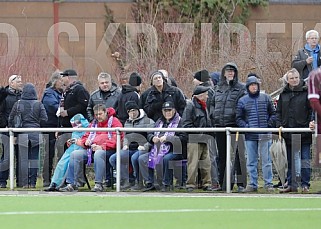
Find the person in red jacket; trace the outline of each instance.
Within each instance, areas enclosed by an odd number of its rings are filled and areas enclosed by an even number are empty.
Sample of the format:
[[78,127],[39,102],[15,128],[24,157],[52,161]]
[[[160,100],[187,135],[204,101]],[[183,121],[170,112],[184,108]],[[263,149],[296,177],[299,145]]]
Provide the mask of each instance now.
[[[102,192],[103,188],[102,184],[103,182],[103,178],[106,173],[106,169],[110,170],[109,157],[116,152],[116,131],[92,131],[84,134],[84,136],[76,141],[76,144],[84,148],[80,150],[76,150],[71,153],[69,167],[66,180],[67,186],[59,189],[59,191],[68,192],[72,192],[77,190],[78,177],[81,177],[82,168],[84,161],[87,161],[87,165],[91,165],[93,155],[94,159],[95,181],[95,186],[91,191],[98,192]],[[98,104],[93,107],[95,118],[90,124],[89,128],[109,128],[122,127],[121,123],[117,117],[115,117],[116,111],[112,108],[106,108],[106,106],[102,104]]]

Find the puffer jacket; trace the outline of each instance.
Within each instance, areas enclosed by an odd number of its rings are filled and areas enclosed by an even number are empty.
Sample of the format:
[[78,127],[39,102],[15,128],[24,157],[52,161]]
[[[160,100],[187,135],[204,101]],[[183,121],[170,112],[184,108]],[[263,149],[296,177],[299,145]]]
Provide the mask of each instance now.
[[[105,150],[115,150],[116,148],[117,139],[117,135],[115,131],[110,133],[112,137],[108,138],[109,134],[107,131],[97,131],[93,140],[92,139],[92,144],[95,144],[100,146]],[[107,108],[107,111],[108,115],[106,120],[102,122],[98,122],[97,127],[100,128],[107,128],[108,126],[108,121],[111,116],[113,116],[113,119],[111,124],[111,128],[119,127],[123,127],[121,123],[115,115],[116,115],[116,113],[114,109],[110,107],[111,108]],[[89,136],[91,132],[86,132],[82,138],[80,140],[78,144],[84,148],[86,148],[85,143]],[[95,124],[96,120],[93,120],[89,126],[89,128],[93,128]],[[122,139],[123,137],[123,132],[122,134]]]
[[[238,126],[242,128],[265,128],[274,127],[276,118],[275,113],[276,113],[274,105],[270,96],[264,93],[260,93],[259,87],[258,85],[258,90],[255,94],[251,94],[248,88],[251,83],[255,83],[259,84],[255,76],[250,76],[247,81],[246,86],[248,94],[243,97],[238,101],[236,113],[236,121]],[[245,140],[257,140],[268,139],[271,137],[271,133],[257,133],[249,132],[245,134]]]
[[[307,86],[302,80],[299,85],[291,89],[288,83],[284,88],[279,97],[276,113],[277,120],[276,121],[276,126],[279,127],[281,126],[285,128],[309,128],[309,122],[313,120],[313,112],[308,99],[308,90]],[[312,134],[306,132],[301,134],[301,143],[312,143]],[[283,138],[285,138],[286,142],[291,143],[291,133],[282,133]]]
[[[221,77],[218,85],[215,86],[214,91],[214,95],[211,104],[210,113],[210,117],[213,122],[214,127],[236,127],[236,115],[235,117],[236,110],[236,106],[239,99],[246,94],[245,88],[244,84],[238,83],[238,73],[237,66],[232,63],[227,63],[222,70]],[[225,76],[224,77],[225,69],[229,66],[233,66],[236,70],[235,75],[233,80],[227,83]]]

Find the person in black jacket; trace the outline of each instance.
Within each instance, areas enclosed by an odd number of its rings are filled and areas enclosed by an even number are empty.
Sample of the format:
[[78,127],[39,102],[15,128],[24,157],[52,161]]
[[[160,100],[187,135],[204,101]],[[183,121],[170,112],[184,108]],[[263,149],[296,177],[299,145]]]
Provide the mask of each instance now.
[[[19,155],[18,159],[19,163],[19,182],[18,186],[22,186],[24,188],[35,188],[36,186],[39,160],[39,149],[41,141],[40,134],[39,132],[28,132],[24,133],[19,133],[18,137],[19,151]],[[39,128],[41,122],[44,122],[48,120],[47,114],[44,106],[41,102],[37,100],[37,93],[34,85],[28,82],[23,88],[22,92],[21,99],[15,103],[9,116],[8,123],[9,127],[14,127],[14,119],[15,115],[20,112],[22,120],[22,128]]]
[[[277,127],[292,128],[307,128],[313,123],[313,113],[308,98],[308,87],[300,77],[299,73],[294,67],[285,74],[288,83],[284,88],[279,97],[276,113],[277,121]],[[288,187],[284,189],[280,189],[280,193],[294,192],[298,192],[298,182],[301,182],[302,192],[309,192],[311,171],[310,163],[311,157],[310,151],[312,140],[312,133],[301,133],[299,138],[295,138],[295,133],[282,133],[287,147],[288,171],[287,177]],[[291,138],[295,139],[293,143]],[[302,144],[293,144],[300,142]]]
[[[205,142],[188,142],[188,148],[187,152],[188,166],[187,171],[188,177],[186,185],[187,191],[192,192],[196,187],[196,179],[198,171],[199,163],[202,160],[202,166],[200,166],[201,177],[203,190],[207,191],[211,190],[211,168],[210,161],[208,144]],[[192,100],[188,101],[182,117],[183,128],[206,128],[212,126],[209,117],[206,102],[208,98],[208,93],[209,87],[201,86],[200,85],[195,87]],[[202,140],[207,136],[203,133],[198,133],[197,139]],[[193,136],[190,140],[197,138]]]
[[94,118],[94,114],[93,107],[98,104],[104,104],[107,108],[111,107],[115,109],[116,111],[117,107],[117,102],[118,98],[121,93],[121,91],[119,87],[114,83],[112,81],[111,75],[107,73],[103,72],[98,75],[98,80],[99,88],[93,92],[91,94],[89,99],[87,108],[88,120],[91,122]]
[[132,72],[129,78],[128,84],[122,85],[122,88],[121,93],[118,97],[116,104],[116,111],[118,119],[122,122],[123,126],[129,117],[129,116],[125,106],[126,102],[131,101],[137,103],[135,104],[139,104],[140,97],[139,92],[140,94],[140,87],[142,80],[139,74],[135,72]]
[[185,98],[183,94],[180,89],[176,88],[177,87],[170,86],[166,83],[165,78],[162,72],[156,70],[151,76],[152,85],[150,89],[147,89],[148,91],[146,98],[142,96],[143,101],[142,104],[144,104],[143,108],[149,118],[153,119],[156,122],[162,115],[162,103],[171,101],[175,106],[176,111],[178,112],[180,116],[182,115],[186,104]]
[[83,115],[88,120],[88,116],[86,110],[89,98],[89,93],[78,79],[77,74],[75,70],[69,69],[61,73],[64,84],[67,87],[63,95],[64,106],[60,111],[60,123],[62,127],[71,127],[70,119],[75,115],[79,113]]
[[[8,127],[8,118],[13,106],[21,97],[23,83],[22,82],[22,77],[19,75],[11,75],[9,78],[9,85],[0,89],[0,127],[3,128]],[[6,188],[7,181],[9,176],[9,137],[8,133],[3,133],[1,137],[2,137],[2,145],[1,143],[2,150],[2,154],[0,162],[1,166],[0,175],[0,188]],[[17,158],[19,154],[17,145],[15,145],[15,154]],[[16,165],[17,169],[19,166],[18,160]],[[18,170],[17,170],[16,174],[18,174]],[[18,179],[16,182],[18,183]]]
[[[238,69],[235,63],[229,63],[226,64],[223,68],[221,73],[221,77],[218,84],[214,89],[215,93],[211,103],[210,114],[211,119],[212,123],[215,127],[237,127],[236,120],[236,106],[239,99],[246,94],[245,85],[239,82],[238,75]],[[226,132],[217,132],[216,135],[216,140],[218,149],[219,165],[219,182],[221,187],[222,187],[225,175],[226,163]],[[238,183],[239,189],[244,188],[244,184]],[[235,163],[237,168],[239,163],[238,161]],[[236,172],[240,175],[240,169]],[[238,155],[236,155],[236,159],[238,159]]]

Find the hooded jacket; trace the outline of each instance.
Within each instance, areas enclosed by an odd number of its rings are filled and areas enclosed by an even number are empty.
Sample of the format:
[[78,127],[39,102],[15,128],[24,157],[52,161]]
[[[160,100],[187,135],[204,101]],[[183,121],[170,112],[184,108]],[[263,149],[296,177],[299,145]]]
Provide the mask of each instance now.
[[[247,79],[246,87],[248,94],[244,96],[238,101],[236,113],[236,121],[238,126],[242,128],[263,128],[274,127],[275,119],[276,119],[275,114],[275,108],[273,104],[272,100],[270,96],[264,93],[260,93],[260,88],[258,80],[255,76],[252,76]],[[271,137],[271,134],[261,133],[252,133],[250,132],[245,134],[245,140],[256,140],[267,139]],[[249,91],[249,86],[254,83],[258,85],[258,90],[254,94]]]
[[[14,118],[19,111],[21,113],[22,123],[23,128],[40,128],[40,122],[44,121],[44,123],[48,119],[46,111],[43,104],[37,100],[37,93],[34,85],[28,82],[23,88],[20,101],[15,103],[9,116],[9,127],[14,127]],[[29,140],[34,144],[39,144],[39,132],[27,132]],[[19,108],[18,106],[19,103]]]
[[[116,141],[117,143],[116,136],[117,136],[115,131],[111,133],[111,138],[108,138],[108,132],[106,131],[97,131],[93,140],[92,139],[92,144],[95,144],[100,146],[105,150],[115,150],[116,148]],[[113,116],[113,120],[111,124],[111,128],[122,127],[123,127],[121,123],[117,117],[116,118],[116,113],[114,109],[110,107],[111,108],[107,108],[107,119],[102,122],[98,122],[97,127],[100,128],[107,128],[108,126],[108,121],[111,116]],[[85,145],[85,143],[88,138],[90,134],[90,132],[86,132],[82,138],[81,139],[79,145],[80,145],[84,148],[88,148]],[[95,124],[96,120],[93,120],[89,126],[89,128],[93,128]],[[123,138],[123,134],[122,132],[122,136]]]
[[[137,150],[138,146],[144,146],[147,152],[149,149],[150,145],[147,141],[147,132],[135,132],[135,130],[131,131],[133,132],[126,132],[125,139],[124,137],[123,145],[128,145],[129,150]],[[132,120],[133,119],[127,119],[124,126],[126,128],[153,128],[155,123],[152,119],[148,118],[143,109],[139,109],[139,115],[136,119]]]
[[[215,127],[236,127],[236,115],[235,117],[236,110],[236,106],[239,99],[246,94],[245,88],[244,84],[238,83],[238,70],[237,66],[233,63],[228,63],[223,67],[218,85],[215,86],[214,91],[214,95],[211,104],[210,113],[210,117]],[[228,83],[224,74],[227,67],[233,67],[235,72],[234,78]]]
[[140,98],[137,90],[136,87],[129,85],[123,85],[122,88],[121,93],[118,97],[116,104],[115,104],[117,116],[122,123],[124,125],[129,116],[125,107],[126,102],[131,101],[135,101],[138,105],[140,101]]

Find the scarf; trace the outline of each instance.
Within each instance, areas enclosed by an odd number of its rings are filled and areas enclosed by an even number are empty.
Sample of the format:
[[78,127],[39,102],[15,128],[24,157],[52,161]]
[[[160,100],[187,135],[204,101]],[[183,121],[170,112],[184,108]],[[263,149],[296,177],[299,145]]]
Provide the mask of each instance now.
[[[87,166],[90,166],[92,162],[92,150],[90,146],[89,147],[87,150],[87,155],[88,159],[87,162]],[[89,144],[91,145],[96,135],[96,131],[91,131],[87,139],[88,141],[89,139]],[[110,128],[111,128],[113,121],[113,116],[110,116],[108,120],[107,127]],[[98,126],[97,120],[95,119],[93,123],[92,128],[97,128]],[[112,135],[112,132],[108,131],[107,136],[108,134],[108,139],[111,139]]]
[[207,106],[207,105],[205,101],[202,101],[195,97],[196,100],[198,104],[200,104],[203,110],[206,111],[207,109],[206,110]]
[[[168,143],[163,143],[159,144],[154,144],[154,145],[149,153],[148,167],[154,169],[155,169],[156,165],[160,163],[165,155],[169,152],[170,148],[170,144]],[[174,117],[169,124],[167,128],[175,128],[178,126],[180,119],[180,117],[177,111]],[[164,123],[161,119],[157,126],[154,127],[156,128],[162,128],[164,124]],[[164,136],[174,136],[175,134],[175,132],[165,132]],[[160,134],[160,132],[154,132],[154,136],[158,137]]]
[[314,57],[313,58],[312,67],[312,69],[317,69],[318,67],[317,63],[318,61],[318,55],[320,51],[320,46],[319,44],[313,49],[307,44],[306,43],[305,48],[306,50],[310,52],[310,56]]

